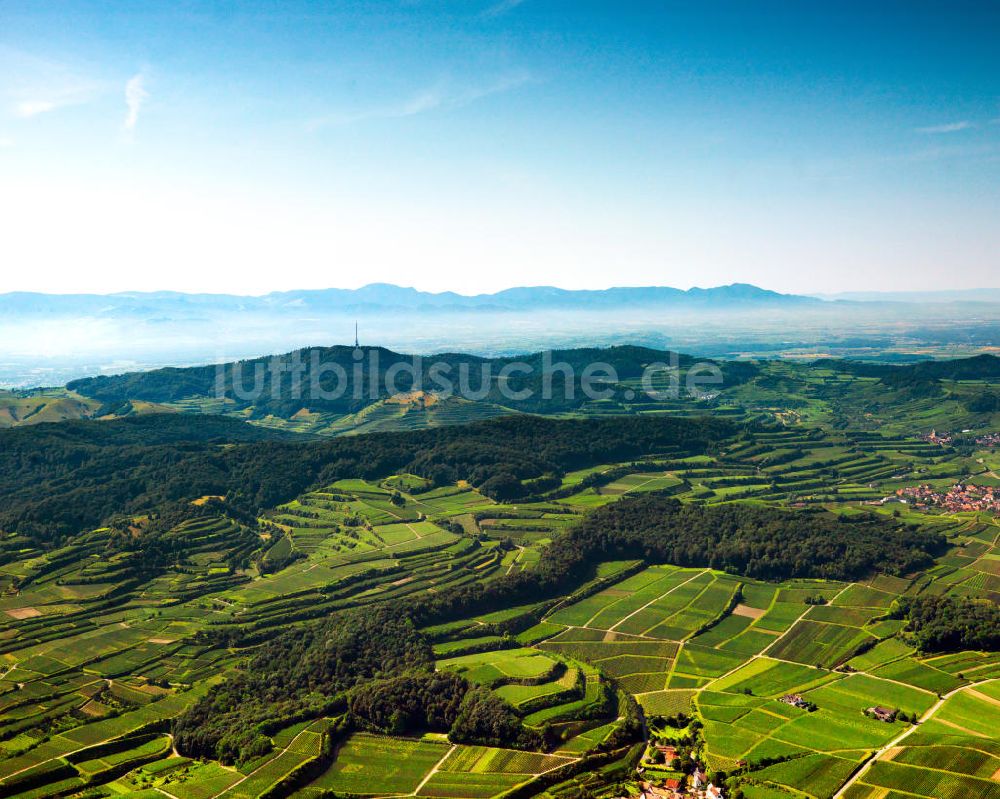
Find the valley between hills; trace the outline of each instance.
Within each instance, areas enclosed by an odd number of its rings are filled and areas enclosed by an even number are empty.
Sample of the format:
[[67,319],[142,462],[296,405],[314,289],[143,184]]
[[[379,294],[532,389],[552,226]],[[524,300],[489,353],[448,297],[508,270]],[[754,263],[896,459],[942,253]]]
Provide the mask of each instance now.
[[[170,369],[77,381],[66,387],[5,395],[0,468],[0,796],[271,797],[417,796],[449,799],[713,796],[878,798],[1000,796],[1000,631],[997,503],[1000,360],[990,356],[893,366],[849,361],[718,363],[725,380],[707,395],[652,399],[639,392],[642,368],[667,354],[630,346],[598,352],[618,373],[602,400],[562,391],[555,401],[511,402],[491,388],[478,400],[444,397],[416,381],[394,395],[307,402],[268,387],[251,401],[216,386],[216,368]],[[595,351],[558,353],[573,364],[595,359]]]

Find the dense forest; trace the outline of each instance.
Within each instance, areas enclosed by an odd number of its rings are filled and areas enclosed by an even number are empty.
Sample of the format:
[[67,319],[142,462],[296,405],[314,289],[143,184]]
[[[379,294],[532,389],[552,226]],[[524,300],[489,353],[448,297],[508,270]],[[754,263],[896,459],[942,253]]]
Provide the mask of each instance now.
[[700,507],[663,496],[649,495],[614,503],[589,515],[576,529],[553,545],[554,557],[561,550],[582,549],[592,558],[636,557],[683,566],[707,567],[753,578],[772,580],[800,577],[854,580],[878,571],[901,575],[932,564],[932,555],[946,546],[943,537],[872,514],[840,515],[820,510],[796,511],[740,504]]
[[46,544],[105,522],[115,515],[144,512],[206,495],[225,495],[230,505],[250,514],[288,501],[312,486],[347,477],[379,478],[402,471],[415,473],[440,486],[464,478],[498,500],[512,499],[531,488],[520,482],[609,461],[620,461],[663,451],[704,452],[735,431],[729,423],[714,419],[676,419],[648,416],[585,420],[558,420],[524,415],[507,417],[462,427],[444,427],[404,433],[375,434],[323,441],[266,441],[270,434],[246,424],[211,416],[164,414],[101,422],[80,421],[0,431],[0,530],[20,532]]
[[[388,372],[398,393],[419,389],[431,391],[447,390],[449,384],[476,398],[522,411],[552,413],[576,409],[589,400],[583,393],[581,380],[588,366],[598,363],[611,365],[620,380],[640,378],[648,363],[669,362],[673,356],[682,372],[698,362],[690,356],[635,346],[572,349],[499,358],[483,358],[467,354],[447,353],[426,357],[397,353],[381,347],[356,349],[346,346],[308,348],[285,354],[214,366],[159,369],[145,372],[87,378],[70,382],[66,388],[102,402],[107,413],[132,400],[166,403],[194,396],[211,397],[225,396],[236,409],[251,408],[255,419],[273,414],[287,419],[303,408],[316,412],[353,413],[390,395],[385,383]],[[718,362],[727,386],[744,382],[757,373],[757,367],[750,363]],[[509,392],[502,392],[497,377],[506,367],[512,370],[504,379]],[[551,397],[542,396],[546,383],[552,386]],[[531,393],[520,400],[510,398],[525,390]],[[567,385],[565,365],[573,372]],[[483,380],[484,369],[491,379]]]
[[536,749],[544,743],[539,734],[526,729],[512,708],[493,692],[473,686],[457,674],[434,672],[433,650],[408,617],[385,604],[369,610],[343,612],[317,623],[291,629],[264,644],[237,674],[213,689],[173,724],[177,750],[190,756],[216,758],[225,763],[245,763],[269,751],[272,745],[268,733],[297,720],[346,709],[355,726],[385,733],[444,731],[456,742]]
[[470,686],[466,679],[451,671],[442,671],[404,675],[365,683],[352,690],[349,697],[349,709],[357,724],[366,729],[385,734],[403,734],[418,731],[448,732],[455,723],[464,697]]
[[979,393],[970,398],[966,403],[967,410],[974,413],[995,413],[1000,412],[1000,395],[993,391],[988,390]]
[[407,618],[384,606],[373,610],[341,614],[311,625],[295,628],[264,644],[237,675],[218,686],[176,722],[174,733],[179,751],[194,756],[213,756],[227,763],[247,761],[269,750],[271,744],[265,733],[271,724],[279,727],[290,719],[318,714],[329,707],[331,699],[364,680],[394,676],[414,670],[428,671],[434,666],[431,647]]
[[823,359],[813,362],[814,366],[825,369],[830,369],[862,377],[874,377],[902,382],[911,381],[964,380],[1000,380],[1000,357],[989,354],[983,354],[971,357],[942,360],[925,360],[909,364],[900,364],[832,359]]
[[649,562],[694,567],[709,567],[748,577],[771,580],[799,577],[852,580],[878,572],[904,574],[933,564],[933,556],[946,549],[944,537],[872,514],[845,516],[818,510],[795,511],[744,504],[709,506],[682,503],[665,495],[648,494],[600,507],[546,548],[536,569],[485,584],[477,583],[427,598],[413,613],[425,620],[452,618],[476,610],[551,598],[572,591],[601,561],[637,557]]
[[908,600],[900,610],[908,617],[907,632],[911,633],[919,649],[925,652],[955,651],[969,649],[991,651],[1000,651],[1000,608],[994,602],[942,595],[925,595]]

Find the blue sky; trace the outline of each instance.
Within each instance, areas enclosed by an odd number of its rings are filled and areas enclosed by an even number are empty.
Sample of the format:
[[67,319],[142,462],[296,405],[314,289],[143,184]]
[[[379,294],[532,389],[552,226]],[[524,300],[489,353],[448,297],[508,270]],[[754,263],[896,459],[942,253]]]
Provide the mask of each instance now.
[[534,0],[141,3],[0,1],[0,260],[7,266],[0,290],[101,291],[165,289],[246,293],[387,281],[432,290],[491,291],[510,286],[711,285],[740,281],[794,291],[1000,286],[1000,5],[994,2],[601,2]]

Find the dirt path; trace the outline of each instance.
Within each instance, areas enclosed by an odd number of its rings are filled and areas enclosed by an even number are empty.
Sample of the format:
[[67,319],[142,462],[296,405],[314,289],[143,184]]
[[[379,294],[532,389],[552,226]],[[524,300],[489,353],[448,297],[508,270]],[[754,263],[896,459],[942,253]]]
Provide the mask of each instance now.
[[979,700],[987,703],[996,707],[1000,707],[1000,700],[997,699],[970,688],[969,693]]
[[518,550],[518,554],[513,560],[509,566],[506,575],[509,575],[513,573],[515,568],[517,567],[520,559],[525,551],[525,547],[520,545],[515,545]]
[[[726,678],[737,671],[745,667],[754,660],[766,657],[766,653],[780,642],[795,626],[800,621],[805,617],[814,606],[809,605],[803,613],[798,616],[792,624],[761,651],[739,665],[722,675],[714,679],[700,690],[709,688],[717,682]],[[830,605],[845,591],[854,583],[847,583],[830,601]],[[776,600],[777,592],[771,606]],[[798,665],[809,665],[807,664],[795,664]]]
[[956,688],[945,694],[930,708],[921,716],[917,724],[912,724],[905,730],[887,743],[865,761],[862,765],[841,787],[833,796],[832,799],[842,799],[851,786],[867,773],[873,763],[880,759],[886,752],[892,749],[916,730],[924,722],[932,718],[940,709],[948,699],[958,693],[992,681],[996,678],[992,678]]
[[[55,760],[60,760],[69,756],[74,755],[89,749],[102,746],[128,736],[130,733],[118,734],[94,743],[89,743],[85,745],[37,763],[4,775],[0,776],[0,785],[4,784],[8,780],[13,777],[26,771],[42,766]],[[168,733],[163,734],[170,739],[172,752],[176,753],[173,734]],[[105,680],[106,683],[110,684],[112,680]]]
[[666,471],[661,474],[654,474],[654,476],[626,490],[623,494],[624,495],[636,492],[644,486],[650,483],[668,476],[674,476],[667,473]]
[[457,749],[457,745],[452,745],[447,752],[434,766],[427,774],[410,795],[415,796],[419,794],[419,792],[432,777],[439,771],[441,766],[453,752]]
[[424,537],[420,532],[414,529],[413,524],[408,522],[404,524],[416,537],[418,540]]
[[976,737],[986,739],[988,739],[988,736],[947,720],[942,719],[938,722],[971,737]]

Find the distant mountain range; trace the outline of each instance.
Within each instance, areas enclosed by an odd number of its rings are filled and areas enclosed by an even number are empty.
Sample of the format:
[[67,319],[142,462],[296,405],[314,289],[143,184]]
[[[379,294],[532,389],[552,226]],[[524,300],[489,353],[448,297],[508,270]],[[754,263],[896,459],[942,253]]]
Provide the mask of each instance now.
[[386,309],[416,311],[435,310],[499,310],[522,311],[546,309],[601,310],[628,307],[680,307],[722,309],[764,306],[801,306],[822,302],[816,298],[780,293],[741,283],[705,289],[693,288],[686,291],[668,287],[624,287],[601,290],[569,290],[546,286],[512,288],[495,293],[468,296],[450,292],[434,293],[383,283],[373,283],[358,289],[329,289],[276,292],[257,297],[226,294],[188,294],[175,292],[121,293],[107,295],[75,294],[64,295],[21,292],[0,294],[0,313],[55,315],[175,314],[204,311],[261,312],[290,310],[341,311]]
[[617,287],[599,290],[569,290],[550,286],[516,287],[489,294],[463,295],[451,291],[436,293],[384,283],[372,283],[357,289],[336,288],[274,292],[256,297],[234,294],[193,294],[169,291],[102,294],[56,294],[21,292],[0,294],[0,313],[24,316],[105,316],[136,315],[148,318],[150,314],[165,318],[189,317],[213,313],[283,313],[290,312],[347,313],[389,310],[414,312],[467,311],[512,311],[563,310],[596,311],[635,308],[664,308],[719,311],[751,310],[761,308],[796,310],[834,302],[841,304],[902,303],[981,303],[1000,304],[1000,288],[929,291],[855,291],[832,294],[801,295],[776,292],[745,283],[684,290],[665,286]]
[[547,286],[512,288],[490,294],[435,293],[375,282],[358,289],[295,290],[256,296],[167,292],[127,292],[112,294],[53,294],[22,292],[0,294],[0,387],[56,386],[80,377],[170,366],[210,364],[321,345],[352,344],[357,323],[360,342],[403,352],[433,353],[463,351],[484,356],[507,356],[552,349],[635,344],[725,358],[821,354],[896,360],[914,354],[969,355],[997,345],[1000,328],[1000,291],[908,295],[872,294],[822,298],[782,293],[743,283],[685,290],[661,286],[571,290]]

